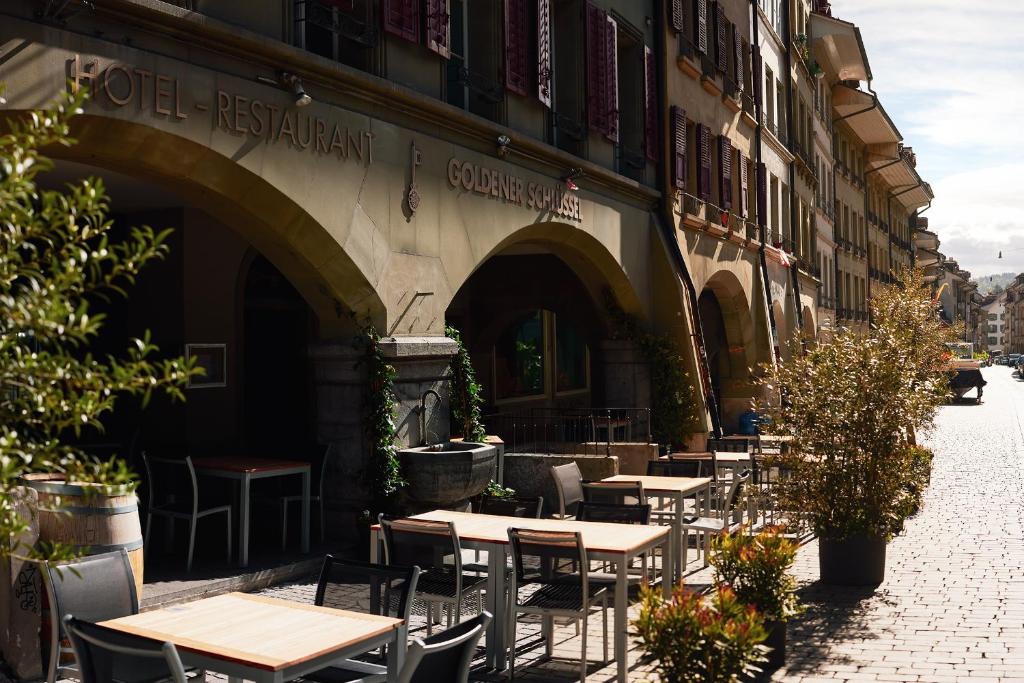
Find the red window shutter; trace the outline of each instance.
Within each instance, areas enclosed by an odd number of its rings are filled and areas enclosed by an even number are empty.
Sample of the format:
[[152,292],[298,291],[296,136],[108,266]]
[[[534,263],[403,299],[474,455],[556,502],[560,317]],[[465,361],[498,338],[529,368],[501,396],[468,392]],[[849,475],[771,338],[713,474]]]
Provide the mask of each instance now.
[[610,141],[617,143],[619,139],[619,113],[617,67],[617,23],[611,16],[607,16],[606,35],[605,70],[608,119],[608,128],[606,136]]
[[721,1],[714,2],[714,15],[715,43],[716,44],[715,53],[716,66],[718,71],[724,74],[727,70],[727,33],[726,18],[724,8]]
[[745,219],[749,217],[748,196],[749,189],[748,182],[748,175],[747,160],[743,152],[737,149],[737,162],[739,165],[739,199],[738,203],[740,216]]
[[680,107],[673,105],[670,110],[671,115],[673,155],[672,178],[673,187],[684,192],[686,187],[688,167],[687,162],[687,124],[685,111]]
[[755,105],[759,108],[762,104],[763,90],[763,78],[761,57],[758,48],[752,44],[751,49],[752,73],[751,75]]
[[711,198],[711,148],[712,146],[710,129],[706,126],[702,125],[698,125],[698,143],[700,146],[700,165],[699,190],[700,198],[707,203]]
[[656,68],[653,50],[645,45],[644,51],[645,85],[644,135],[645,155],[650,161],[657,161],[658,157],[657,113]]
[[608,92],[606,55],[607,47],[607,17],[606,12],[588,2],[587,7],[586,45],[587,53],[587,122],[591,130],[607,134],[609,129],[608,114]]
[[429,49],[446,59],[450,56],[450,0],[426,0],[426,44]]
[[719,139],[718,151],[719,171],[718,175],[720,208],[727,210],[732,209],[732,147],[728,137],[720,134]]
[[416,43],[420,42],[420,0],[384,0],[382,9],[384,28],[386,32]]
[[524,96],[529,93],[528,61],[528,32],[527,28],[528,16],[527,0],[504,0],[505,76],[505,86],[509,91]]
[[669,9],[669,24],[675,33],[682,33],[685,29],[684,8],[684,4],[683,0],[669,0],[667,6]]
[[768,187],[766,166],[763,162],[757,164],[756,175],[756,208],[758,225],[762,228],[762,234],[764,237],[764,229],[768,226],[767,215],[767,187]]
[[537,35],[538,39],[537,72],[538,99],[546,106],[550,108],[552,103],[551,96],[551,60],[550,17],[550,0],[537,0]]
[[699,52],[705,55],[709,55],[708,34],[708,11],[707,0],[694,0],[695,12],[695,38],[696,46]]
[[738,25],[734,24],[733,29],[734,53],[734,60],[733,77],[739,91],[744,91],[744,57],[745,51],[742,37]]

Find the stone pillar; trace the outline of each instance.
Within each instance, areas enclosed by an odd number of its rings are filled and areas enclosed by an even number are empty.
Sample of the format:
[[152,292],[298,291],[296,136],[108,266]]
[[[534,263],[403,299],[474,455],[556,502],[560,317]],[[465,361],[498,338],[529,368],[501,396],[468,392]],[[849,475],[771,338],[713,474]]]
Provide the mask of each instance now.
[[[0,560],[0,654],[0,660],[5,661],[18,680],[37,680],[43,677],[42,663],[40,649],[40,630],[42,586],[38,564],[14,558],[6,557]],[[18,537],[16,541],[22,549],[35,546],[39,536],[38,521],[35,513],[39,494],[33,489],[18,486],[11,492],[15,511],[29,522],[29,528]]]
[[[399,400],[397,415],[398,443],[400,448],[420,445],[426,440],[430,443],[447,442],[450,436],[450,411],[449,392],[451,359],[458,353],[457,342],[446,337],[435,337],[391,337],[382,339],[380,343],[382,351],[396,370],[395,390]],[[421,406],[425,400],[425,420],[426,434],[421,433]],[[436,392],[437,396],[426,394],[431,391]]]

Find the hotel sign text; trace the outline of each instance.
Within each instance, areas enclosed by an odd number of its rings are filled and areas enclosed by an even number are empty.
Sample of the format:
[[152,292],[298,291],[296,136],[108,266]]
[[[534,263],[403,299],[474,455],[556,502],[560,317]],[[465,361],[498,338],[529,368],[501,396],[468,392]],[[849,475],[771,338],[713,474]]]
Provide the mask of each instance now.
[[520,177],[495,169],[455,158],[451,158],[448,163],[447,175],[449,186],[478,194],[492,197],[517,206],[551,213],[571,220],[582,221],[580,197],[561,184],[544,184],[533,182],[526,182]]

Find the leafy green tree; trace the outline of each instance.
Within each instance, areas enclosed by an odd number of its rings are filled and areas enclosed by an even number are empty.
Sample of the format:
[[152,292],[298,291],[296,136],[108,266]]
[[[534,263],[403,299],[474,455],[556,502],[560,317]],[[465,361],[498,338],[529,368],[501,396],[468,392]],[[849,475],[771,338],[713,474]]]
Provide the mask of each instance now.
[[101,180],[91,178],[67,185],[65,190],[40,190],[37,175],[52,165],[38,150],[50,146],[71,146],[70,122],[82,105],[80,97],[8,121],[6,130],[0,138],[0,406],[0,537],[13,541],[0,544],[0,555],[45,558],[67,557],[72,552],[67,548],[30,549],[14,541],[28,524],[16,511],[12,491],[21,476],[33,472],[61,473],[74,480],[131,490],[136,480],[121,458],[104,460],[86,454],[73,443],[85,429],[102,430],[102,417],[114,409],[118,397],[139,395],[144,405],[154,392],[161,391],[183,400],[182,388],[195,369],[181,359],[159,359],[148,333],[129,342],[123,357],[95,357],[89,349],[104,324],[105,315],[92,310],[94,302],[124,295],[147,262],[165,257],[167,231],[157,233],[147,226],[133,228],[123,242],[110,239],[109,201]]

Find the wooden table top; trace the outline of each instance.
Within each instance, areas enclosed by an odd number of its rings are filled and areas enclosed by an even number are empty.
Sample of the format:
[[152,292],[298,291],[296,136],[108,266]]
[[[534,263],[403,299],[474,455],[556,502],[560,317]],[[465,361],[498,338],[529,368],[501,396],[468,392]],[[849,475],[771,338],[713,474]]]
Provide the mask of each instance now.
[[714,458],[720,463],[740,463],[745,462],[749,463],[752,454],[748,453],[734,452],[718,452],[716,455],[709,452],[679,452],[681,453],[671,453],[670,458],[674,460],[691,460],[710,461]]
[[671,528],[664,526],[650,526],[568,520],[522,518],[516,517],[459,512],[444,510],[429,511],[414,518],[454,522],[457,534],[463,540],[502,544],[508,544],[508,531],[510,527],[540,531],[554,531],[581,532],[584,546],[590,551],[629,554],[668,536]]
[[266,670],[277,671],[381,635],[401,625],[403,620],[241,593],[232,593],[102,622],[102,626],[144,637],[171,642],[180,649]]
[[686,477],[633,475],[619,474],[600,480],[607,482],[640,482],[643,486],[645,493],[656,492],[690,493],[698,490],[710,484],[713,479],[706,477],[692,478]]
[[216,456],[214,457],[193,458],[193,464],[197,470],[234,472],[243,473],[258,473],[299,468],[310,468],[310,462],[281,459],[276,459],[242,456]]

